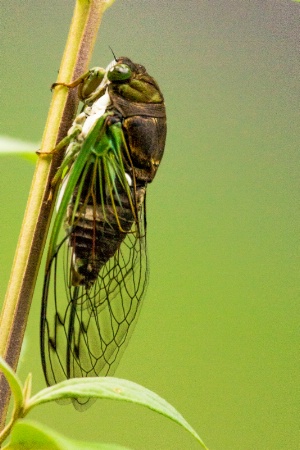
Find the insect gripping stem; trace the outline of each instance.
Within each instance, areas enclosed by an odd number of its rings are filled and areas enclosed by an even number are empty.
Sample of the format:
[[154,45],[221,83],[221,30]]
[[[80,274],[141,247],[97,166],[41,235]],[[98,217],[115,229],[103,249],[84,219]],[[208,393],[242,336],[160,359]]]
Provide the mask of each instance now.
[[[145,197],[147,184],[153,180],[163,154],[166,134],[166,121],[163,97],[156,83],[143,66],[133,63],[130,59],[123,57],[112,61],[104,71],[96,67],[67,87],[80,86],[80,95],[84,102],[83,110],[74,121],[64,145],[69,142],[65,157],[54,178],[53,185],[59,188],[56,216],[53,223],[48,252],[43,293],[41,321],[41,352],[43,368],[47,384],[53,384],[66,378],[113,374],[135,325],[146,288],[148,277],[146,245],[146,216]],[[74,406],[79,409],[87,407],[90,399],[74,399]]]

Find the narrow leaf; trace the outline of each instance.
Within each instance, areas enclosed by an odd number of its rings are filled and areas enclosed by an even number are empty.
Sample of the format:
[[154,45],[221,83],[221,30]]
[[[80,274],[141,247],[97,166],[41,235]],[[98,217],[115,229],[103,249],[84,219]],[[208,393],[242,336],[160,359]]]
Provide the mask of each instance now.
[[37,156],[35,152],[40,146],[40,144],[27,142],[19,139],[15,139],[7,136],[0,136],[0,154],[5,155],[14,155],[19,156],[23,158],[32,162],[36,162]]
[[36,143],[27,142],[20,139],[17,139],[6,136],[1,135],[0,138],[0,153],[24,153],[32,152],[38,149],[40,145]]
[[92,442],[82,442],[69,439],[42,424],[31,421],[21,420],[17,422],[12,431],[11,438],[7,446],[4,447],[3,450],[97,450],[130,450],[129,448],[113,444],[104,444]]
[[39,404],[61,399],[68,398],[88,397],[97,398],[119,400],[135,403],[145,406],[165,416],[179,424],[192,434],[205,449],[207,448],[196,432],[176,409],[155,393],[137,384],[130,381],[111,377],[96,377],[94,378],[76,378],[64,381],[41,391],[30,399],[27,403],[25,407],[26,412]]
[[23,397],[22,386],[21,382],[17,376],[11,368],[1,356],[0,357],[0,371],[2,371],[9,385],[14,397],[15,403],[15,409],[18,410],[21,406],[23,402]]
[[104,8],[104,11],[110,7],[115,1],[116,0],[106,0]]

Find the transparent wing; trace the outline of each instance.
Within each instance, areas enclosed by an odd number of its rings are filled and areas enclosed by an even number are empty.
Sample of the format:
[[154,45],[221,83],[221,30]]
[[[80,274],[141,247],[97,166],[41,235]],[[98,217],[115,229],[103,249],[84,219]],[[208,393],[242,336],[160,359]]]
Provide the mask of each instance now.
[[[41,349],[43,366],[47,383],[51,385],[68,378],[93,376],[113,374],[125,349],[136,322],[147,284],[147,263],[143,207],[140,213],[140,225],[134,223],[131,232],[127,234],[119,249],[100,270],[97,280],[91,288],[82,285],[73,287],[70,283],[70,272],[73,258],[72,249],[68,244],[68,236],[63,239],[51,261],[45,280],[43,297],[42,320],[41,332],[42,344]],[[77,399],[75,406],[85,405],[88,399]]]
[[[112,375],[123,353],[139,314],[142,299],[146,289],[148,275],[146,249],[145,185],[137,186],[125,172],[120,149],[117,145],[108,148],[105,139],[112,131],[113,127],[107,127],[100,141],[90,139],[91,152],[88,147],[81,150],[81,156],[85,150],[88,155],[82,159],[83,165],[77,157],[74,167],[69,170],[66,180],[66,201],[62,198],[54,223],[49,248],[42,300],[41,325],[41,354],[43,368],[47,384],[51,385],[68,378],[104,375]],[[74,399],[74,407],[81,409],[89,405],[89,399]],[[74,191],[70,196],[70,186],[74,186]]]

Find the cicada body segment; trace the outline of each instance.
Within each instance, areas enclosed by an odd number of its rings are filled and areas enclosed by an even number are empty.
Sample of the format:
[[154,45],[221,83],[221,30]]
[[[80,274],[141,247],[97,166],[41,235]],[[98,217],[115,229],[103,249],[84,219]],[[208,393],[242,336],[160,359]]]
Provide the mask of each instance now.
[[[103,72],[97,68],[97,81],[88,75],[88,85],[81,87],[79,96],[84,100],[83,111],[77,116],[69,132],[70,140],[63,163],[54,178],[54,183],[61,185],[49,244],[43,293],[41,320],[41,354],[43,368],[47,384],[51,385],[68,378],[104,375],[112,375],[124,350],[137,319],[148,278],[146,243],[146,196],[147,184],[153,180],[163,154],[166,134],[166,121],[164,99],[156,83],[143,66],[134,63],[127,57],[115,59]],[[88,399],[74,399],[74,406],[79,409],[89,404]]]

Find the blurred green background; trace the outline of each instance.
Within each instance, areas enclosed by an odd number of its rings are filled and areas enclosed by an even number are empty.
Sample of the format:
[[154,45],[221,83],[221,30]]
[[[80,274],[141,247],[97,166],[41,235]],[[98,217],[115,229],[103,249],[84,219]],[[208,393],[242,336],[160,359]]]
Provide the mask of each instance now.
[[[299,449],[299,274],[299,65],[299,4],[282,0],[189,0],[116,0],[114,6],[105,14],[91,65],[105,66],[111,59],[110,45],[118,56],[125,55],[144,65],[157,80],[165,96],[168,116],[168,139],[163,163],[148,196],[148,244],[151,274],[147,296],[137,327],[115,375],[139,383],[157,392],[177,408],[198,432],[211,450]],[[35,142],[40,142],[51,96],[49,86],[55,81],[71,18],[74,1],[11,0],[0,4],[1,70],[1,107],[0,134]],[[70,406],[46,405],[31,413],[30,418],[40,420],[73,438],[120,443],[138,449],[180,450],[200,448],[191,436],[172,422],[138,406],[99,400],[89,411],[80,414]],[[2,302],[34,168],[30,163],[8,155],[0,161],[0,202],[2,210],[0,225],[0,298]],[[42,276],[37,285],[28,325],[27,344],[18,371],[23,381],[28,371],[33,372],[34,392],[44,387],[39,354],[39,318]]]

